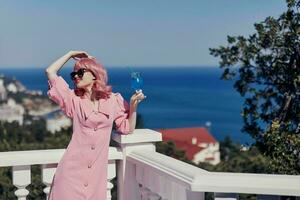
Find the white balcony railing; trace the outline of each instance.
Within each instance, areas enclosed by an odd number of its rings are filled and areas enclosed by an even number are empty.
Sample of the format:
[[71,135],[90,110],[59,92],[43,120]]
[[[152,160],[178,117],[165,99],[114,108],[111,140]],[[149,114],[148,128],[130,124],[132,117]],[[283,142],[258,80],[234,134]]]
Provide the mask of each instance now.
[[[300,192],[300,176],[235,173],[223,173],[209,172],[178,160],[159,153],[155,151],[155,143],[162,140],[161,134],[152,130],[146,129],[137,129],[133,134],[125,135],[113,134],[111,138],[119,144],[119,148],[111,147],[109,150],[107,196],[111,200],[112,179],[117,176],[118,186],[118,200],[194,200],[204,199],[205,192],[213,192],[215,195],[215,199],[238,199],[238,194],[242,193],[251,194],[257,194],[257,199],[280,199],[280,196],[294,196],[299,200]],[[63,149],[56,149],[54,150],[18,151],[6,152],[0,152],[0,167],[12,167],[12,176],[13,184],[16,188],[15,194],[19,200],[25,200],[30,191],[25,188],[31,183],[31,165],[41,165],[41,170],[42,178],[41,182],[45,184],[43,191],[45,194],[45,199],[48,198],[50,187],[57,165],[65,150]]]
[[[17,188],[15,194],[19,200],[26,200],[26,196],[30,193],[26,188],[31,182],[31,165],[41,165],[41,182],[46,185],[43,191],[47,200],[50,189],[50,186],[58,163],[61,157],[63,156],[65,149],[54,149],[52,150],[38,150],[22,151],[0,152],[0,167],[12,167],[12,177],[13,185]],[[122,159],[122,153],[117,151],[117,149],[111,146],[109,150],[108,170],[108,174],[107,181],[108,179],[107,189],[108,199],[111,199],[111,192],[110,192],[114,185],[109,181],[116,177],[116,160]]]

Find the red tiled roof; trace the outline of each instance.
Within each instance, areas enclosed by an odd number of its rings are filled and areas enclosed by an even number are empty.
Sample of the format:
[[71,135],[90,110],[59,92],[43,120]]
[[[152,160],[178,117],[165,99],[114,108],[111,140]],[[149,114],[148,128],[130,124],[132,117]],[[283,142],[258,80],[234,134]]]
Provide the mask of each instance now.
[[186,155],[189,160],[193,160],[195,154],[196,154],[205,148],[194,145],[189,144],[185,142],[175,141],[174,142],[175,144],[178,149],[180,149],[184,150]]
[[182,141],[192,144],[192,138],[197,138],[197,144],[202,143],[217,143],[217,140],[210,134],[206,128],[202,127],[194,127],[190,128],[184,128],[164,129],[158,129],[157,131],[162,133],[163,140],[171,139],[175,141]]
[[[163,141],[167,141],[171,140],[175,143],[176,147],[185,151],[186,155],[189,160],[193,160],[195,154],[199,152],[205,148],[201,147],[200,147],[196,144],[202,143],[213,143],[213,144],[217,143],[216,139],[210,134],[206,128],[200,127],[195,127],[193,128],[183,128],[165,129],[161,129],[155,130],[162,133],[162,137]],[[192,145],[192,138],[197,138],[197,143]]]

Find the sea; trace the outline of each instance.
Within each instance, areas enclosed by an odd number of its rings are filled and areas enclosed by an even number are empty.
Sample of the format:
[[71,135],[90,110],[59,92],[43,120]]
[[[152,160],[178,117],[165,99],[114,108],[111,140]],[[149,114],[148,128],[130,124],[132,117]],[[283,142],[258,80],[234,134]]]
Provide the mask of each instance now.
[[[155,129],[198,127],[207,127],[213,136],[219,141],[228,136],[235,142],[246,145],[250,144],[254,141],[248,134],[241,131],[243,124],[241,113],[243,103],[243,99],[233,87],[233,81],[227,81],[220,79],[222,73],[222,69],[215,67],[178,66],[146,67],[133,66],[129,67],[106,67],[109,79],[109,83],[112,87],[114,92],[120,92],[128,102],[134,91],[131,87],[131,72],[139,72],[143,80],[143,85],[142,89],[147,98],[139,104],[137,111],[142,116],[144,124],[144,128]],[[41,90],[43,95],[47,95],[48,85],[44,67],[29,67],[27,68],[0,68],[0,73],[20,81],[28,90]],[[74,87],[69,74],[73,68],[65,66],[58,72],[68,83],[71,89]]]

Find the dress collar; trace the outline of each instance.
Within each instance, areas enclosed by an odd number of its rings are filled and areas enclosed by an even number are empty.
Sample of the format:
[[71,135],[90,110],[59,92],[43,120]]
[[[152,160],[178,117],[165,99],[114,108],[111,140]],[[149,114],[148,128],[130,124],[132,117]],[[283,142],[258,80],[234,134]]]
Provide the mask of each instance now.
[[[97,112],[103,113],[108,119],[110,114],[110,109],[108,108],[110,108],[108,104],[109,103],[108,99],[101,98],[99,101],[98,106]],[[84,106],[83,111],[84,109],[85,121],[93,112],[93,110],[91,102],[88,98],[84,97],[86,98],[83,98],[84,102]]]

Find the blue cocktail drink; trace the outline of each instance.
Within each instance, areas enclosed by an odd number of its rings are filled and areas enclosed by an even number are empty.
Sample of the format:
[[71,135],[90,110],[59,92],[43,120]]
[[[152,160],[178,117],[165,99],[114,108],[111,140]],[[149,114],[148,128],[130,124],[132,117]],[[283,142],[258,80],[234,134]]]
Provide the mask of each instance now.
[[131,72],[131,88],[137,92],[137,91],[142,90],[143,84],[143,80],[139,72]]

